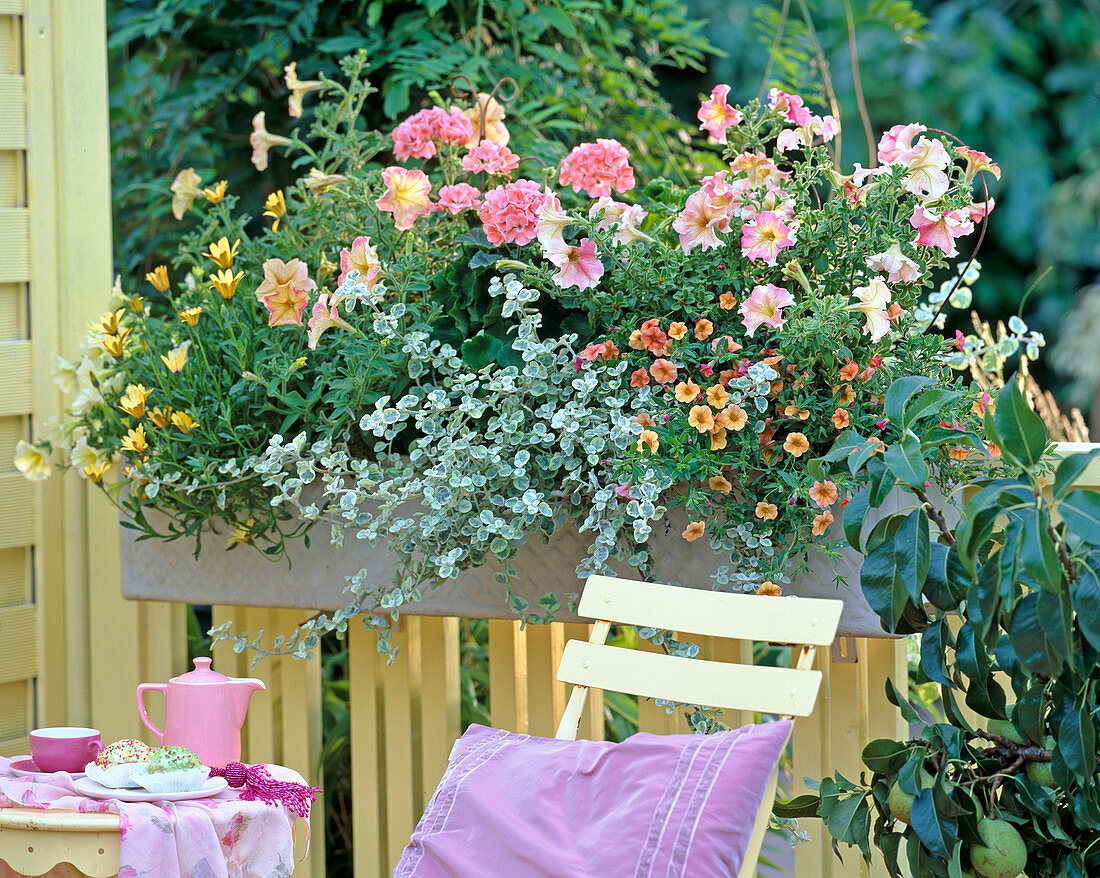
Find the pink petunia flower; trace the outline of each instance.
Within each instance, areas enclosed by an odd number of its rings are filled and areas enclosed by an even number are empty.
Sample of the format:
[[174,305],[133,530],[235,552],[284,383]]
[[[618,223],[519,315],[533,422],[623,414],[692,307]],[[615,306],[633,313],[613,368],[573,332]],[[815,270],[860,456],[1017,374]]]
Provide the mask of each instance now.
[[809,122],[812,116],[811,112],[804,105],[803,99],[799,96],[790,94],[774,88],[769,91],[769,108],[783,116],[788,121],[799,127],[805,127]]
[[730,165],[731,170],[734,174],[743,175],[752,188],[765,184],[775,185],[789,178],[792,173],[781,171],[763,152],[751,153],[746,152],[738,155],[733,159]]
[[728,128],[739,124],[742,120],[742,114],[738,109],[729,106],[726,99],[730,90],[730,85],[719,84],[715,86],[711,93],[710,99],[702,104],[698,114],[701,129],[706,131],[717,142],[723,144],[727,142],[726,132]]
[[767,265],[775,265],[778,255],[783,248],[793,246],[795,242],[794,230],[787,226],[775,211],[766,211],[757,215],[743,226],[741,246],[744,254],[750,260],[762,259]]
[[485,193],[478,214],[490,242],[497,245],[505,243],[529,244],[535,237],[539,218],[538,212],[544,201],[545,193],[535,181],[521,179],[495,188]]
[[458,183],[441,187],[437,204],[438,209],[447,210],[453,215],[478,207],[480,203],[480,191],[467,183]]
[[987,171],[999,180],[1001,176],[1001,171],[998,165],[984,152],[964,146],[954,146],[956,154],[961,155],[967,162],[964,178],[964,185],[969,185],[978,172]]
[[968,214],[971,221],[977,223],[989,214],[994,208],[996,203],[994,198],[990,198],[986,201],[972,203],[968,209]]
[[327,293],[322,293],[314,304],[308,326],[307,346],[311,350],[315,350],[321,335],[330,328],[336,327],[351,330],[352,326],[340,317],[337,306],[342,297],[333,296],[330,302]]
[[490,175],[509,175],[520,166],[520,158],[505,145],[496,143],[489,139],[485,139],[467,153],[462,159],[462,168],[471,173],[486,173]]
[[957,249],[954,243],[955,239],[970,234],[973,230],[973,223],[969,217],[969,212],[965,210],[956,210],[935,211],[918,204],[909,223],[919,231],[914,243],[941,249],[947,257],[957,256]]
[[890,164],[911,148],[911,142],[915,135],[928,129],[919,123],[910,123],[905,125],[895,125],[882,135],[878,144],[877,151],[878,163],[883,164]]
[[951,162],[941,141],[921,137],[913,147],[900,155],[897,161],[907,167],[908,171],[903,184],[905,189],[924,201],[935,200],[941,197],[947,190],[949,182],[946,170]]
[[555,239],[561,239],[565,228],[574,222],[574,218],[564,212],[559,199],[550,192],[546,192],[536,212],[537,216],[536,235],[541,245],[547,245]]
[[637,226],[649,214],[639,205],[629,205],[613,200],[607,195],[596,200],[589,209],[589,217],[594,218],[599,217],[597,224],[598,229],[616,228],[613,241],[623,244],[628,244],[638,241],[653,241],[651,237],[640,231]]
[[296,258],[286,262],[277,258],[272,258],[263,263],[264,279],[255,292],[256,299],[269,311],[269,326],[286,325],[301,325],[301,314],[308,300],[308,291],[316,289],[316,283],[308,277],[308,266]]
[[431,191],[431,181],[423,171],[398,167],[391,167],[383,170],[383,181],[387,188],[382,197],[375,202],[381,210],[394,214],[395,226],[398,230],[406,230],[412,227],[418,217],[432,212],[433,206],[429,196]]
[[866,319],[865,330],[871,337],[872,342],[877,342],[889,332],[890,322],[888,311],[888,306],[891,300],[891,293],[885,282],[880,278],[874,277],[867,286],[859,287],[852,290],[852,295],[859,300],[858,304],[849,305],[847,309],[863,313]]
[[373,287],[382,267],[375,248],[370,243],[370,237],[360,236],[355,239],[350,248],[343,248],[340,253],[340,265],[341,273],[338,278],[338,285],[343,284],[350,270],[358,270],[360,274],[359,281],[369,289]]
[[596,252],[595,244],[588,238],[583,238],[578,246],[572,246],[565,243],[563,239],[559,238],[550,242],[543,251],[546,258],[559,267],[559,272],[551,278],[562,288],[575,287],[581,290],[596,286],[604,271],[604,267]]
[[888,272],[888,283],[915,281],[920,275],[920,270],[918,264],[903,254],[898,243],[895,243],[885,251],[868,257],[867,265],[870,270]]
[[759,326],[764,325],[779,329],[784,323],[782,308],[794,305],[794,300],[787,289],[770,284],[756,286],[749,297],[739,307],[744,318],[742,322],[746,328],[748,336],[752,337]]
[[575,192],[583,190],[591,197],[610,196],[612,191],[625,192],[633,188],[635,184],[634,174],[629,162],[629,152],[615,139],[599,138],[596,142],[583,143],[574,148],[563,160],[560,181],[561,185],[572,185]]
[[701,192],[696,192],[688,197],[683,210],[672,224],[673,229],[678,233],[681,247],[686,252],[698,246],[705,250],[718,247],[721,243],[716,232],[729,225],[729,215],[727,211],[719,208]]

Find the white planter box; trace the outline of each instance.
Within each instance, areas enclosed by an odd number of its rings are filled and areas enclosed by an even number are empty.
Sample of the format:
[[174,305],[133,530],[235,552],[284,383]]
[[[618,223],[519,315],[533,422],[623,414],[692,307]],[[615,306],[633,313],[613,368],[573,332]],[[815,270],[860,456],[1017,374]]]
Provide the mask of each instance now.
[[[121,528],[122,592],[126,598],[213,604],[291,608],[330,611],[347,606],[346,577],[366,568],[368,583],[389,584],[393,560],[383,547],[372,548],[349,533],[341,550],[328,545],[328,525],[319,525],[311,535],[312,547],[307,549],[300,540],[287,541],[291,563],[275,562],[244,544],[231,552],[224,551],[224,536],[207,533],[199,559],[193,557],[193,541],[136,540],[137,531]],[[565,595],[582,589],[575,572],[590,542],[570,525],[547,542],[535,537],[509,563],[519,576],[511,584],[512,590],[534,604],[544,593],[555,592],[566,605]],[[858,587],[862,556],[846,548],[835,568],[820,552],[811,551],[807,570],[783,591],[805,597],[841,598],[845,604],[838,634],[846,636],[887,637]],[[401,608],[410,614],[483,618],[514,618],[507,604],[504,586],[492,577],[504,564],[493,559],[480,568],[470,569],[426,592],[421,602]],[[679,536],[684,524],[674,524],[667,535],[659,526],[650,538],[656,560],[654,579],[696,588],[711,588],[711,573],[722,563],[701,541],[689,544]],[[829,537],[841,535],[842,515],[839,511]],[[865,527],[887,514],[881,508],[869,514]],[[629,578],[633,571],[620,561],[615,571]],[[560,621],[576,621],[576,617],[559,614]],[[149,511],[149,519],[156,523],[156,513]],[[836,575],[846,584],[835,585]]]

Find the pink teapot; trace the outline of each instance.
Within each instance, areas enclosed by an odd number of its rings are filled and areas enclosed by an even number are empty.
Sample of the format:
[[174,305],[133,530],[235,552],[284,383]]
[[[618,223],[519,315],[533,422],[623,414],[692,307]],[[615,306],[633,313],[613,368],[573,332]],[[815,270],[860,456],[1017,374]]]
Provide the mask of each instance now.
[[[183,746],[192,750],[206,766],[220,768],[241,759],[241,729],[252,692],[267,689],[263,681],[253,678],[231,678],[210,669],[211,658],[194,658],[195,670],[170,679],[167,684],[142,684],[137,687],[136,696],[140,718],[163,745]],[[163,692],[166,699],[165,727],[162,731],[154,725],[146,712],[145,695],[147,691]]]

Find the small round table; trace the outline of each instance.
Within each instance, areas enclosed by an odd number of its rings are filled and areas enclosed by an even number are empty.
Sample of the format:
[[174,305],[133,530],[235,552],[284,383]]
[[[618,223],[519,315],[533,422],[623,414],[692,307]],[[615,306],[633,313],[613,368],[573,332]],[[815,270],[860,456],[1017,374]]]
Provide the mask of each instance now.
[[118,874],[120,862],[119,818],[117,814],[11,807],[0,810],[0,870],[4,862],[17,873],[29,875],[42,875],[59,865],[65,867],[73,878],[107,878]]

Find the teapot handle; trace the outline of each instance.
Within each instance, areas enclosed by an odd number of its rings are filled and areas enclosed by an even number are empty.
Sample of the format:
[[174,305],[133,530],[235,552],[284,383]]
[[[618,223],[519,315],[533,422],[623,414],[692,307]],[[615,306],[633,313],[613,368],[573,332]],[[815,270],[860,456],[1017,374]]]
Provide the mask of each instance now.
[[149,691],[158,691],[166,696],[166,684],[141,684],[137,687],[136,696],[139,715],[144,725],[156,735],[158,741],[163,742],[165,732],[154,725],[147,713],[145,703],[145,693]]

